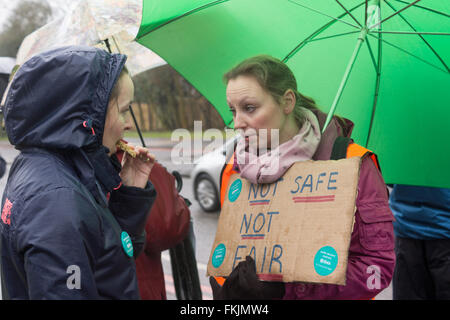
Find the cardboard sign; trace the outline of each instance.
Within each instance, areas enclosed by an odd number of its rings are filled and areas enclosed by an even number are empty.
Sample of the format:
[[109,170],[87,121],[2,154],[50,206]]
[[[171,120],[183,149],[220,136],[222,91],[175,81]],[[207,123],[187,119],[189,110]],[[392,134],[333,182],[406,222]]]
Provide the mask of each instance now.
[[297,162],[276,182],[269,184],[253,184],[235,174],[230,179],[225,200],[220,214],[216,236],[211,252],[206,274],[213,276],[228,276],[235,266],[248,255],[254,259],[258,276],[261,280],[270,281],[323,283],[345,285],[348,253],[353,225],[359,175],[360,157],[355,157],[334,161],[311,161]]

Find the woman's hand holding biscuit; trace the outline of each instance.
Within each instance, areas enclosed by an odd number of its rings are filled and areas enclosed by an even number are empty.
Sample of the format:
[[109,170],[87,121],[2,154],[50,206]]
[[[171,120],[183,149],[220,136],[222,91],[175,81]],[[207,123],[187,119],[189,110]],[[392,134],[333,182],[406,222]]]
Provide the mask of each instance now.
[[133,146],[134,151],[136,154],[135,158],[127,152],[125,152],[122,161],[122,169],[120,173],[121,178],[124,185],[128,186],[132,186],[141,188],[145,187],[149,177],[152,168],[155,162],[155,156],[146,148],[141,147],[137,146]]

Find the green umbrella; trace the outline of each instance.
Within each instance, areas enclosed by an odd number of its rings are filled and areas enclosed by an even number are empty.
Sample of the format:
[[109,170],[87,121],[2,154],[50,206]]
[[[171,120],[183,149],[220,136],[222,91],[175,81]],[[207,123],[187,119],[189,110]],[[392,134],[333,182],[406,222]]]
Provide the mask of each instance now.
[[208,0],[186,1],[144,0],[143,15],[137,41],[157,53],[189,81],[215,106],[227,126],[232,126],[232,116],[228,109],[222,75],[241,60],[257,54],[269,54],[286,62],[296,75],[300,92],[314,98],[323,111],[347,117],[356,122],[352,137],[355,141],[377,153],[386,182],[439,187],[450,187],[449,145],[450,105],[450,2],[439,0],[390,0],[378,1],[348,0],[230,0],[214,1]]

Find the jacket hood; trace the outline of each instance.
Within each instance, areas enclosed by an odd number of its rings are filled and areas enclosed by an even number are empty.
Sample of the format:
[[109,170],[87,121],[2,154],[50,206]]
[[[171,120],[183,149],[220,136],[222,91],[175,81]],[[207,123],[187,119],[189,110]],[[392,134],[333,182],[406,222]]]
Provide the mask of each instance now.
[[112,54],[97,48],[78,46],[72,46],[52,50],[36,55],[23,64],[16,73],[13,79],[5,101],[5,125],[8,137],[11,143],[20,149],[26,147],[38,147],[65,150],[71,150],[89,146],[97,147],[102,145],[102,141],[107,107],[111,92],[126,61],[126,55]]

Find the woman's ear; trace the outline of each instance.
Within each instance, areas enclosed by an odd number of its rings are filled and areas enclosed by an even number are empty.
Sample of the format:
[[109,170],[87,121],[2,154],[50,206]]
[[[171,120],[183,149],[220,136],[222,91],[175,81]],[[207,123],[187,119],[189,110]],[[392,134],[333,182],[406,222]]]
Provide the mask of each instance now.
[[294,92],[290,89],[288,89],[283,96],[283,102],[284,100],[283,108],[283,112],[287,115],[291,114],[293,111],[295,107],[296,101],[296,97]]

